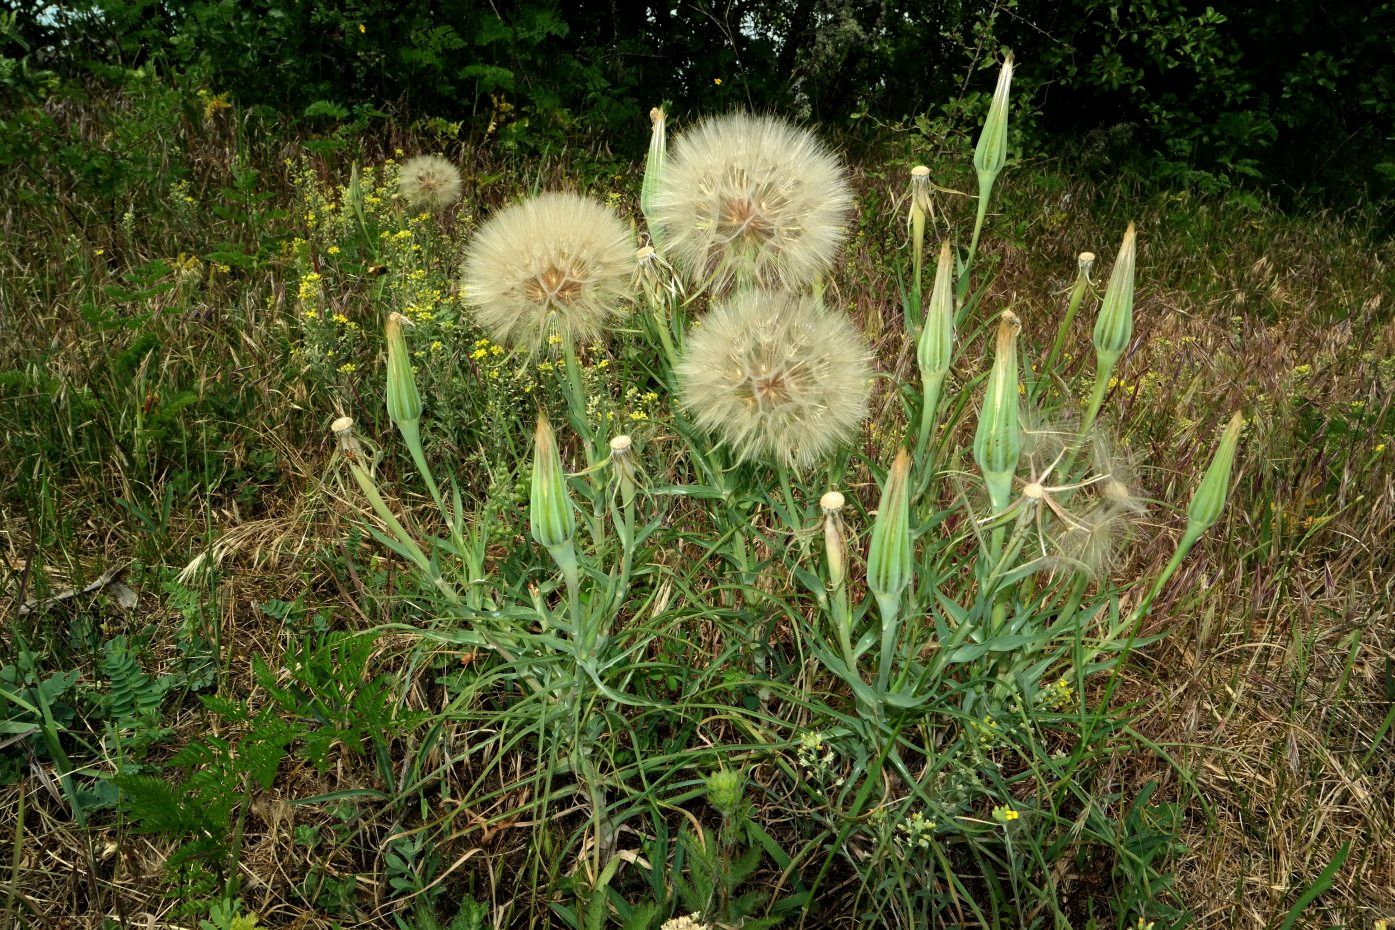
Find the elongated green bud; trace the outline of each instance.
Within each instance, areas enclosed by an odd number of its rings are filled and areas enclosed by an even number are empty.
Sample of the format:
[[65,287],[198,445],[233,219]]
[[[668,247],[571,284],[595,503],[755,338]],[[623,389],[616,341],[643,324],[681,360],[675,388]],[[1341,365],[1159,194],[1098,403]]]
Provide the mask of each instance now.
[[926,310],[924,326],[919,340],[917,356],[922,378],[928,380],[944,377],[950,367],[953,351],[955,313],[953,303],[953,261],[949,242],[945,241],[941,248],[930,300]]
[[1213,458],[1195,492],[1189,505],[1187,535],[1199,535],[1214,525],[1221,515],[1228,496],[1233,465],[1236,456],[1239,438],[1244,422],[1241,413],[1237,411],[1232,417],[1222,435]]
[[985,179],[990,185],[1004,166],[1006,157],[1009,101],[1009,93],[1014,64],[1010,53],[1004,61],[986,119],[974,154],[974,164],[982,185]]
[[653,236],[652,220],[654,200],[666,163],[666,146],[665,113],[661,106],[650,110],[651,128],[651,137],[646,160],[646,169],[642,182],[640,200],[641,209],[646,219],[650,224],[650,232]]
[[422,416],[422,402],[416,386],[413,370],[403,328],[412,324],[408,318],[399,313],[394,312],[389,315],[386,326],[387,354],[387,407],[391,419],[399,426],[416,423]]
[[1115,260],[1093,333],[1093,341],[1099,360],[1098,370],[1106,380],[1113,364],[1126,349],[1131,339],[1133,328],[1133,314],[1136,242],[1134,225],[1130,222]]
[[913,570],[913,557],[909,515],[909,480],[910,456],[903,448],[898,454],[888,474],[873,527],[869,547],[867,569],[867,585],[880,601],[896,599],[911,581]]
[[539,414],[535,438],[530,506],[530,527],[533,538],[541,545],[553,551],[569,544],[575,532],[575,520],[554,432],[545,416]]
[[1017,355],[1016,342],[1021,326],[1020,320],[1012,311],[1006,310],[1001,314],[996,336],[994,360],[974,440],[974,457],[984,475],[995,512],[1004,510],[1010,502],[1012,478],[1017,468],[1021,446]]

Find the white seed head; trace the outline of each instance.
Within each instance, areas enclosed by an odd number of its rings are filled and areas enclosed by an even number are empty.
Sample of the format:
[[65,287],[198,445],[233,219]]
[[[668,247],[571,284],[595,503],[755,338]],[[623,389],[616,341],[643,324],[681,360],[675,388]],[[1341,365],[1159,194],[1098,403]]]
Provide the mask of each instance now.
[[422,155],[411,158],[402,165],[399,175],[399,188],[404,199],[415,208],[434,210],[441,210],[459,201],[463,191],[463,182],[459,170],[449,160],[437,155]]
[[1132,531],[1131,512],[1109,504],[1100,504],[1083,513],[1059,524],[1053,538],[1054,547],[1060,558],[1077,570],[1097,578],[1107,574],[1115,565],[1122,546]]
[[697,285],[709,285],[717,292],[726,292],[735,281],[767,287],[802,288],[831,267],[845,234],[845,221],[854,201],[842,165],[832,152],[810,132],[775,117],[734,114],[705,121],[679,137],[669,157],[654,199],[652,220],[667,254]]
[[930,174],[930,169],[924,165],[917,165],[911,169],[911,175],[913,182],[920,183],[928,182]]
[[628,453],[632,447],[632,441],[630,436],[626,435],[619,435],[612,438],[609,443],[609,448],[613,454],[622,455]]
[[862,338],[845,316],[824,310],[812,297],[772,291],[744,290],[715,305],[698,328],[689,333],[684,353],[677,367],[681,404],[700,428],[719,437],[738,460],[764,460],[802,468],[820,460],[849,439],[865,415],[870,387],[870,355]]
[[837,513],[841,511],[845,505],[845,499],[843,494],[836,490],[830,490],[821,496],[820,501],[820,506],[825,513]]
[[468,249],[463,268],[464,297],[479,323],[498,341],[531,352],[545,345],[553,334],[574,345],[597,340],[627,309],[636,251],[628,228],[606,207],[586,197],[569,193],[546,193],[501,210],[482,226]]
[[1044,486],[1038,482],[1030,482],[1022,489],[1022,496],[1030,500],[1039,501],[1045,498],[1046,494]]
[[352,432],[354,425],[353,417],[343,416],[334,420],[331,426],[332,432],[336,435]]

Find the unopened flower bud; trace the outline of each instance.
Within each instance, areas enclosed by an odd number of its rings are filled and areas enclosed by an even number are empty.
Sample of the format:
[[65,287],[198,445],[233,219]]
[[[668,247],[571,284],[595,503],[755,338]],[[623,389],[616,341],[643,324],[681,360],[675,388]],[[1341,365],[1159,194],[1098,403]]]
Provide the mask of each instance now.
[[386,326],[387,354],[387,405],[390,418],[400,426],[404,423],[413,424],[422,417],[422,402],[416,386],[414,374],[403,328],[412,324],[408,318],[399,313],[394,312],[389,315]]
[[942,379],[949,370],[953,352],[955,314],[953,302],[954,274],[950,244],[947,240],[942,244],[930,299],[926,309],[924,324],[917,347],[917,358],[922,378],[926,380],[938,378]]
[[535,437],[530,505],[530,526],[533,538],[541,545],[551,550],[567,545],[575,533],[575,520],[555,435],[546,417],[539,415]]
[[974,164],[982,185],[986,178],[989,185],[1004,166],[1006,157],[1009,101],[1009,93],[1014,65],[1010,53],[1003,64],[985,122],[974,154]]
[[984,475],[995,513],[1008,507],[1012,479],[1019,461],[1021,444],[1016,342],[1021,325],[1017,316],[1008,309],[1001,314],[996,338],[994,363],[989,379],[974,441],[974,457]]
[[706,779],[707,799],[712,806],[725,817],[731,817],[741,809],[744,793],[743,777],[739,771],[722,769],[708,775]]
[[1199,535],[1214,525],[1223,511],[1229,492],[1231,475],[1237,451],[1239,436],[1244,424],[1243,416],[1237,411],[1232,417],[1223,433],[1211,463],[1194,493],[1188,509],[1188,535]]
[[911,581],[913,572],[913,557],[909,513],[909,482],[910,456],[903,448],[898,454],[889,472],[882,493],[870,540],[867,565],[867,587],[881,600],[889,601],[898,598]]
[[1113,266],[1094,330],[1093,343],[1101,360],[1100,371],[1107,371],[1128,346],[1133,330],[1133,316],[1136,240],[1134,224],[1130,223],[1125,234]]

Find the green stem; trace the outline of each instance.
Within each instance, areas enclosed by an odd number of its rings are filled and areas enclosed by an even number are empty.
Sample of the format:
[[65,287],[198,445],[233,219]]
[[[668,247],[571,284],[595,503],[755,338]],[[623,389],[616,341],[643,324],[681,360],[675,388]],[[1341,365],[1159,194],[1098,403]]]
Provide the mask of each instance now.
[[933,461],[925,461],[924,457],[929,451],[929,441],[936,419],[938,405],[943,383],[943,375],[926,378],[923,382],[922,404],[914,461],[921,466],[922,478],[928,480],[928,475],[932,471]]
[[991,176],[979,175],[979,193],[975,225],[968,254],[961,274],[959,290],[961,294],[966,293],[970,274],[976,255],[982,230],[985,220],[992,187],[995,179]]
[[888,688],[899,626],[900,598],[899,594],[884,596],[879,593],[876,597],[881,617],[881,646],[878,671],[878,690],[884,694]]
[[1066,314],[1060,324],[1056,338],[1040,373],[1038,385],[1042,379],[1049,379],[1056,363],[1061,356],[1075,317],[1088,286],[1086,277],[1081,273],[1071,291]]

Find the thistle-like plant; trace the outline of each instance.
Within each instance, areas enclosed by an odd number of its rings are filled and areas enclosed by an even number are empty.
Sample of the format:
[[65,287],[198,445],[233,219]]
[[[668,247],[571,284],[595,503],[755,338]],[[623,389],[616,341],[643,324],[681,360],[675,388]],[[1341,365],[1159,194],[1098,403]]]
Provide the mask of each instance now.
[[845,221],[853,203],[844,168],[831,151],[810,132],[775,117],[734,114],[705,121],[680,135],[664,161],[646,214],[665,253],[694,283],[720,293],[739,283],[800,290],[830,268],[845,234]]
[[420,155],[409,159],[401,166],[399,174],[399,186],[402,197],[413,208],[435,211],[442,210],[460,201],[463,190],[463,182],[460,172],[453,163],[439,155]]
[[682,406],[698,427],[720,439],[738,461],[761,460],[788,467],[805,468],[821,460],[848,441],[865,415],[870,383],[869,353],[861,337],[846,317],[821,307],[812,297],[750,288],[716,305],[689,335],[677,371]]
[[499,342],[530,353],[550,345],[576,346],[599,338],[628,310],[636,250],[629,230],[610,209],[588,198],[573,193],[545,193],[501,210],[482,225],[468,249],[463,267],[463,296],[481,326]]

